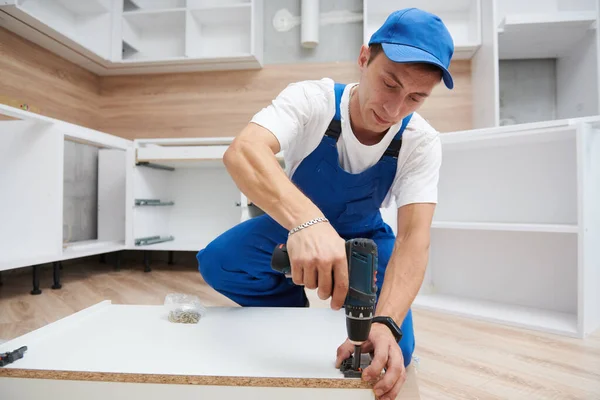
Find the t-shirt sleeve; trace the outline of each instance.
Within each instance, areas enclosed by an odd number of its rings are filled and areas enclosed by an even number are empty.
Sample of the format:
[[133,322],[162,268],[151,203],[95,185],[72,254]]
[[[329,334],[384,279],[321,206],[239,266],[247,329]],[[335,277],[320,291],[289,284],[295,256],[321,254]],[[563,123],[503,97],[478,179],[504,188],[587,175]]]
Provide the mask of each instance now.
[[282,151],[287,151],[293,139],[297,137],[310,118],[312,113],[311,98],[314,94],[307,82],[298,82],[290,84],[284,88],[270,104],[262,109],[254,115],[251,121],[265,128],[274,134],[278,140]]
[[400,172],[400,176],[395,185],[393,191],[396,200],[396,204],[398,208],[408,204],[417,203],[437,203],[438,197],[438,191],[439,173],[442,160],[442,151],[441,142],[439,136],[435,135],[434,137],[419,144],[410,155],[406,163]]

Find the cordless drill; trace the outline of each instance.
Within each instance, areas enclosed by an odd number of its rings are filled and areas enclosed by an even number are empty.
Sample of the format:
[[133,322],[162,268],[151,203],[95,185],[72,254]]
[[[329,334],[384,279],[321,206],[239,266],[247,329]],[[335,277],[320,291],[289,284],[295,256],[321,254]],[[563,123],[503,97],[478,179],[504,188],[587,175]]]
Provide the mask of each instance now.
[[[348,270],[349,286],[344,305],[348,338],[355,347],[353,361],[352,357],[344,362],[340,368],[346,377],[360,377],[361,373],[360,361],[361,355],[361,346],[368,338],[374,315],[377,289],[375,282],[378,262],[378,255],[376,243],[370,239],[357,238],[346,241],[346,251]],[[286,246],[280,243],[273,252],[271,263],[272,269],[284,273],[289,277],[291,274],[291,267]]]

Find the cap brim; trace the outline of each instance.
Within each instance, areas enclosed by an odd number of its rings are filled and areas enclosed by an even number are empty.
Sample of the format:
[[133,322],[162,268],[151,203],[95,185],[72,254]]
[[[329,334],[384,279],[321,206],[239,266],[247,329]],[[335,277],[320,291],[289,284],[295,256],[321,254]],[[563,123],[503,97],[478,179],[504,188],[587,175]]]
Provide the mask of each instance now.
[[436,57],[425,51],[411,46],[386,43],[382,43],[383,50],[389,59],[395,62],[401,63],[418,62],[434,64],[442,70],[443,74],[443,81],[448,89],[453,89],[453,80],[451,75],[444,65]]

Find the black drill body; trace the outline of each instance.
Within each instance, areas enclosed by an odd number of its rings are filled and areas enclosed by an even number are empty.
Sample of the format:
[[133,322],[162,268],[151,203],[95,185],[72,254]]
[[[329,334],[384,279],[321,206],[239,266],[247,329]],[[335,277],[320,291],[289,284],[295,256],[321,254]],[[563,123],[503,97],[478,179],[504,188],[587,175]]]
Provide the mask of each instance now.
[[[346,240],[346,252],[348,268],[349,288],[344,304],[346,319],[346,326],[348,338],[355,346],[354,357],[343,364],[342,369],[345,373],[350,368],[354,371],[360,371],[361,346],[368,338],[375,311],[377,288],[375,281],[378,263],[378,255],[376,243],[370,239],[358,238]],[[272,257],[271,265],[274,270],[282,272],[289,276],[291,275],[291,267],[285,244],[281,244],[276,247]],[[358,376],[355,374],[346,374],[346,376]]]

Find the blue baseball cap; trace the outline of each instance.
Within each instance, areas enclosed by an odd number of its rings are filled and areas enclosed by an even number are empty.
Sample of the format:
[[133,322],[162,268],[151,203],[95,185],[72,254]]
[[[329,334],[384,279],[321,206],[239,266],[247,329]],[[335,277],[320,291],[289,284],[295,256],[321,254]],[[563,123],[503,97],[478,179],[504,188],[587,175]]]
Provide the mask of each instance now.
[[390,60],[401,63],[416,62],[430,63],[439,67],[443,73],[443,80],[447,88],[453,89],[453,80],[448,68],[454,52],[454,45],[452,37],[444,24],[438,16],[416,8],[408,8],[396,11],[389,15],[384,23],[370,38],[369,45],[377,43],[381,44],[384,52]]

